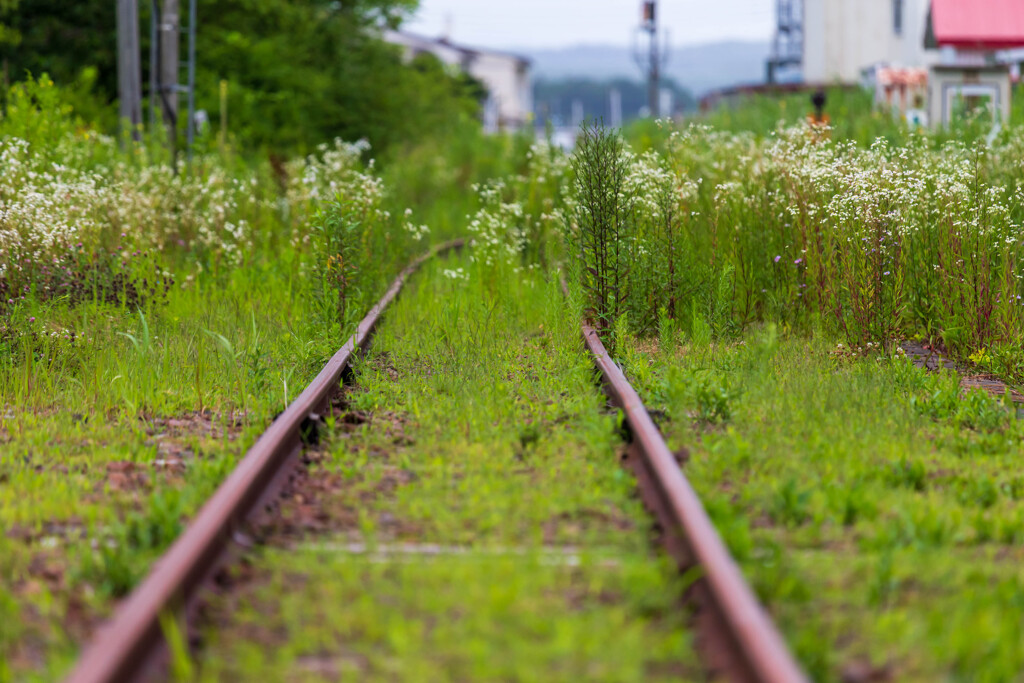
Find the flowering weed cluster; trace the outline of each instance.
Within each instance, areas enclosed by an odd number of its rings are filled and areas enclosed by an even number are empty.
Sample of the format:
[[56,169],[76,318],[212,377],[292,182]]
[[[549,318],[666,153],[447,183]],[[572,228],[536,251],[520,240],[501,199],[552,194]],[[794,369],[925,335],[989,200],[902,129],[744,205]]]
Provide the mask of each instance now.
[[568,157],[547,141],[538,141],[526,152],[524,172],[474,185],[479,207],[475,214],[469,217],[468,230],[472,238],[473,258],[488,266],[504,263],[526,266],[538,265],[545,266],[555,264],[560,256],[560,241],[557,237],[568,200]]
[[[1024,328],[1024,290],[1019,263],[1024,196],[1019,160],[1024,149],[1024,131],[1010,129],[989,146],[937,140],[909,132],[898,144],[881,138],[868,148],[811,133],[806,125],[785,128],[764,139],[694,125],[672,133],[660,151],[634,155],[626,146],[615,156],[622,175],[608,197],[615,205],[582,209],[597,219],[622,223],[607,246],[617,253],[619,313],[628,314],[634,330],[652,332],[667,319],[685,333],[709,325],[714,335],[730,334],[758,319],[826,330],[856,349],[870,342],[891,353],[894,341],[914,335],[930,339],[963,356],[985,346],[1001,371],[1020,373],[1024,367],[1012,367]],[[586,130],[576,154],[575,213],[567,231],[572,243],[591,220],[579,212],[593,189],[580,171],[588,153]],[[610,263],[605,253],[580,271],[584,281]],[[608,300],[609,293],[599,293],[591,305]]]
[[0,328],[8,340],[28,331],[17,312],[30,303],[75,304],[88,301],[142,309],[165,301],[176,281],[188,287],[201,272],[222,279],[240,267],[272,261],[292,264],[297,272],[315,271],[324,277],[315,280],[338,288],[340,313],[352,291],[353,252],[337,243],[353,230],[363,256],[381,245],[365,239],[371,231],[385,232],[391,216],[382,206],[384,188],[371,163],[362,163],[366,143],[324,143],[310,156],[285,163],[249,165],[229,156],[200,156],[186,169],[176,169],[143,144],[120,149],[116,140],[75,126],[51,82],[45,78],[20,84],[13,89],[8,114],[0,123],[0,284]]

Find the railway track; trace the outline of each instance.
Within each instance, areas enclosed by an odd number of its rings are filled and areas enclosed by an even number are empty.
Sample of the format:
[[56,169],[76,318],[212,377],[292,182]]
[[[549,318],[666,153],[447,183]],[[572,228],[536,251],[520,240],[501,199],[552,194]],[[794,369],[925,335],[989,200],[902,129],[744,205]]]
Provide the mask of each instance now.
[[237,535],[244,524],[264,511],[295,469],[303,444],[340,385],[341,378],[354,356],[366,348],[385,309],[396,298],[410,276],[430,258],[463,246],[462,239],[437,246],[408,265],[358,326],[356,332],[329,361],[309,386],[281,413],[248,452],[163,557],[159,559],[142,583],[120,604],[111,620],[100,629],[67,678],[67,683],[109,683],[138,680],[159,667],[167,647],[163,626],[169,615],[181,616],[192,610],[204,584],[209,581],[236,548],[246,545],[245,539]]
[[712,673],[732,681],[770,683],[791,683],[808,680],[782,638],[742,576],[693,489],[683,474],[640,398],[606,350],[596,330],[585,321],[581,326],[583,338],[601,375],[604,389],[612,404],[621,409],[631,437],[627,460],[636,477],[644,502],[658,520],[664,545],[682,571],[696,570],[699,574],[687,592],[695,607],[700,652]]
[[[166,663],[168,616],[185,619],[194,611],[198,597],[220,567],[250,543],[240,530],[267,512],[301,460],[299,456],[319,418],[328,407],[352,358],[366,348],[384,310],[397,296],[410,275],[432,256],[461,246],[461,241],[440,246],[416,260],[400,274],[386,293],[312,383],[265,432],[179,538],[87,647],[67,680],[71,683],[105,683],[145,679]],[[806,678],[744,580],[639,398],[605,350],[595,331],[585,323],[581,331],[612,403],[622,409],[631,437],[627,459],[636,475],[642,497],[659,524],[666,547],[682,570],[699,572],[687,591],[695,608],[699,650],[706,668],[719,678],[735,681],[798,682]]]

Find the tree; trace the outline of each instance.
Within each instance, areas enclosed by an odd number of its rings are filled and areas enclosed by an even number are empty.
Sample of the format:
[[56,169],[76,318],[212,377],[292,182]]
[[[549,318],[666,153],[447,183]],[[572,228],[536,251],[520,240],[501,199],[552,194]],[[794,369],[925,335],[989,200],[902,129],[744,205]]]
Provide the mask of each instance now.
[[[319,142],[335,137],[350,139],[367,138],[378,150],[444,129],[476,109],[474,84],[445,70],[438,62],[425,57],[404,65],[398,49],[381,41],[379,27],[396,26],[417,7],[417,0],[223,0],[200,4],[197,28],[197,107],[212,112],[220,111],[220,81],[228,81],[229,133],[247,147],[266,147],[278,152],[307,151]],[[20,43],[0,41],[0,55],[10,62],[13,75],[48,73],[59,85],[80,80],[83,67],[94,66],[96,95],[109,104],[116,99],[116,67],[115,14],[108,0],[0,0],[0,35],[19,35]],[[149,29],[142,31],[144,68],[149,55]],[[142,22],[148,27],[150,3],[142,1]]]

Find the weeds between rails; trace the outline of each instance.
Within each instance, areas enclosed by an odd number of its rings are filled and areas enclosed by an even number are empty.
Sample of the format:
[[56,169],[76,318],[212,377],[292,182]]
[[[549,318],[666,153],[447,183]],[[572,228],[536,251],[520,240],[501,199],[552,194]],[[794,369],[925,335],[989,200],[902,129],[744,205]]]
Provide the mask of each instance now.
[[396,678],[548,680],[654,680],[702,677],[690,648],[676,574],[649,553],[646,515],[632,494],[632,479],[616,466],[617,432],[593,384],[590,363],[553,282],[504,263],[489,265],[479,259],[454,264],[431,264],[391,310],[339,411],[330,421],[307,488],[294,491],[285,513],[289,530],[255,555],[252,569],[237,576],[241,587],[213,600],[204,649],[193,666],[199,678],[253,680],[297,671],[311,679],[392,680]]
[[[483,559],[503,560],[509,567],[524,563],[531,567],[537,551],[521,546],[511,548],[475,547],[475,543],[461,546],[432,543],[409,544],[410,539],[418,540],[423,534],[419,524],[389,514],[381,515],[381,527],[376,529],[373,521],[363,518],[362,513],[367,504],[377,503],[393,494],[402,486],[422,486],[419,476],[407,467],[395,467],[388,447],[375,446],[370,449],[375,459],[385,460],[379,480],[365,475],[371,463],[364,462],[346,465],[349,475],[333,476],[315,472],[301,479],[286,495],[290,502],[270,523],[271,536],[276,544],[293,547],[296,542],[301,543],[306,535],[311,535],[323,542],[324,533],[328,533],[326,545],[309,549],[314,554],[325,550],[328,556],[332,554],[370,556],[372,562],[389,561],[389,556],[397,556],[407,562],[409,557],[422,554],[435,558],[439,556],[454,556],[463,562],[483,554]],[[260,638],[263,649],[272,648],[276,666],[281,672],[309,667],[317,668],[315,672],[337,677],[340,667],[360,677],[377,672],[378,664],[370,664],[373,658],[368,655],[354,656],[350,642],[340,643],[317,654],[310,653],[293,660],[279,652],[292,652],[289,641],[266,631]],[[350,408],[347,412],[326,417],[327,427],[344,426],[343,433],[350,436],[361,429],[352,425],[373,425],[376,413],[384,426],[378,427],[387,443],[409,448],[411,457],[415,456],[416,438],[410,436],[410,417],[394,410],[395,402],[377,406],[375,410],[352,410],[351,394],[343,403]],[[270,597],[254,588],[253,582],[267,582],[266,572],[254,577],[250,571],[242,569],[240,577],[227,582],[235,588],[223,596],[232,606],[231,611],[237,609],[240,601],[258,600],[264,606],[259,613],[275,612]],[[575,545],[569,548],[552,546],[548,521],[544,525],[545,547],[539,552],[542,565],[562,561],[570,567],[576,567],[590,552]],[[240,677],[237,661],[224,662],[205,663],[204,675]],[[187,678],[194,678],[200,670],[191,662],[184,650],[179,650],[175,659],[175,670]],[[426,665],[437,667],[440,675],[450,675],[459,670],[459,662],[450,662],[441,657],[440,661],[426,660]],[[523,449],[535,445],[542,435],[535,433],[528,439],[520,434],[516,460],[521,463],[525,460]],[[598,551],[602,573],[609,573],[608,561],[616,565],[622,561],[621,555],[606,554],[607,548]],[[587,638],[571,640],[569,654],[577,658],[589,649]],[[216,606],[213,610],[214,620],[227,627],[230,634],[234,618],[231,612],[217,612]],[[461,268],[443,270],[444,278],[449,281],[465,282],[467,272]],[[496,274],[492,266],[469,271],[480,277],[482,271],[490,271],[482,278],[492,292]],[[587,671],[599,672],[610,665],[619,669],[622,665],[613,659],[603,663],[583,663]],[[305,620],[315,608],[294,603],[290,609]],[[499,301],[478,308],[481,314],[485,311],[490,322]],[[266,659],[256,659],[253,665],[257,671],[264,672],[268,663]],[[313,458],[322,467],[330,458],[321,452]],[[445,338],[458,329],[459,325],[444,325]],[[225,637],[215,630],[209,635],[213,642],[221,642]],[[397,371],[393,365],[386,368],[389,379],[396,379]],[[341,609],[342,623],[353,618],[348,609]],[[549,490],[547,498],[553,503],[563,496]],[[542,650],[529,658],[531,663],[546,656]],[[526,279],[529,289],[537,289],[533,276]],[[466,426],[465,437],[471,439],[476,430]],[[292,581],[298,568],[293,565],[289,571]],[[441,478],[449,478],[453,474],[446,469]],[[351,558],[345,558],[342,566],[349,567]],[[528,670],[530,665],[517,665],[517,669]],[[623,673],[614,673],[613,679],[620,680]],[[540,675],[535,673],[523,676],[533,679]],[[527,473],[532,470],[528,467],[515,473]],[[271,631],[279,634],[282,630],[280,625]],[[322,579],[316,589],[319,593],[323,588]],[[226,640],[230,646],[235,646],[229,635]],[[793,680],[793,676],[788,675],[780,680]],[[502,632],[501,638],[508,638],[510,634]],[[403,656],[402,666],[410,664]],[[386,359],[390,365],[393,360],[389,355]],[[614,657],[621,658],[623,653],[616,653]],[[483,338],[492,337],[484,331]],[[438,354],[428,354],[433,360]],[[139,590],[146,590],[148,582]],[[651,672],[661,670],[656,666]]]

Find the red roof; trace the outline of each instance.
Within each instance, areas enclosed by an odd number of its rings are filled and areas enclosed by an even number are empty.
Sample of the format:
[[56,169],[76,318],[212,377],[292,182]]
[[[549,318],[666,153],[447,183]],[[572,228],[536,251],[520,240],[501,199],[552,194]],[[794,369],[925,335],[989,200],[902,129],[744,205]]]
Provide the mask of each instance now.
[[1024,47],[1024,0],[932,0],[932,20],[935,39],[939,46],[952,46],[960,48],[991,50]]

